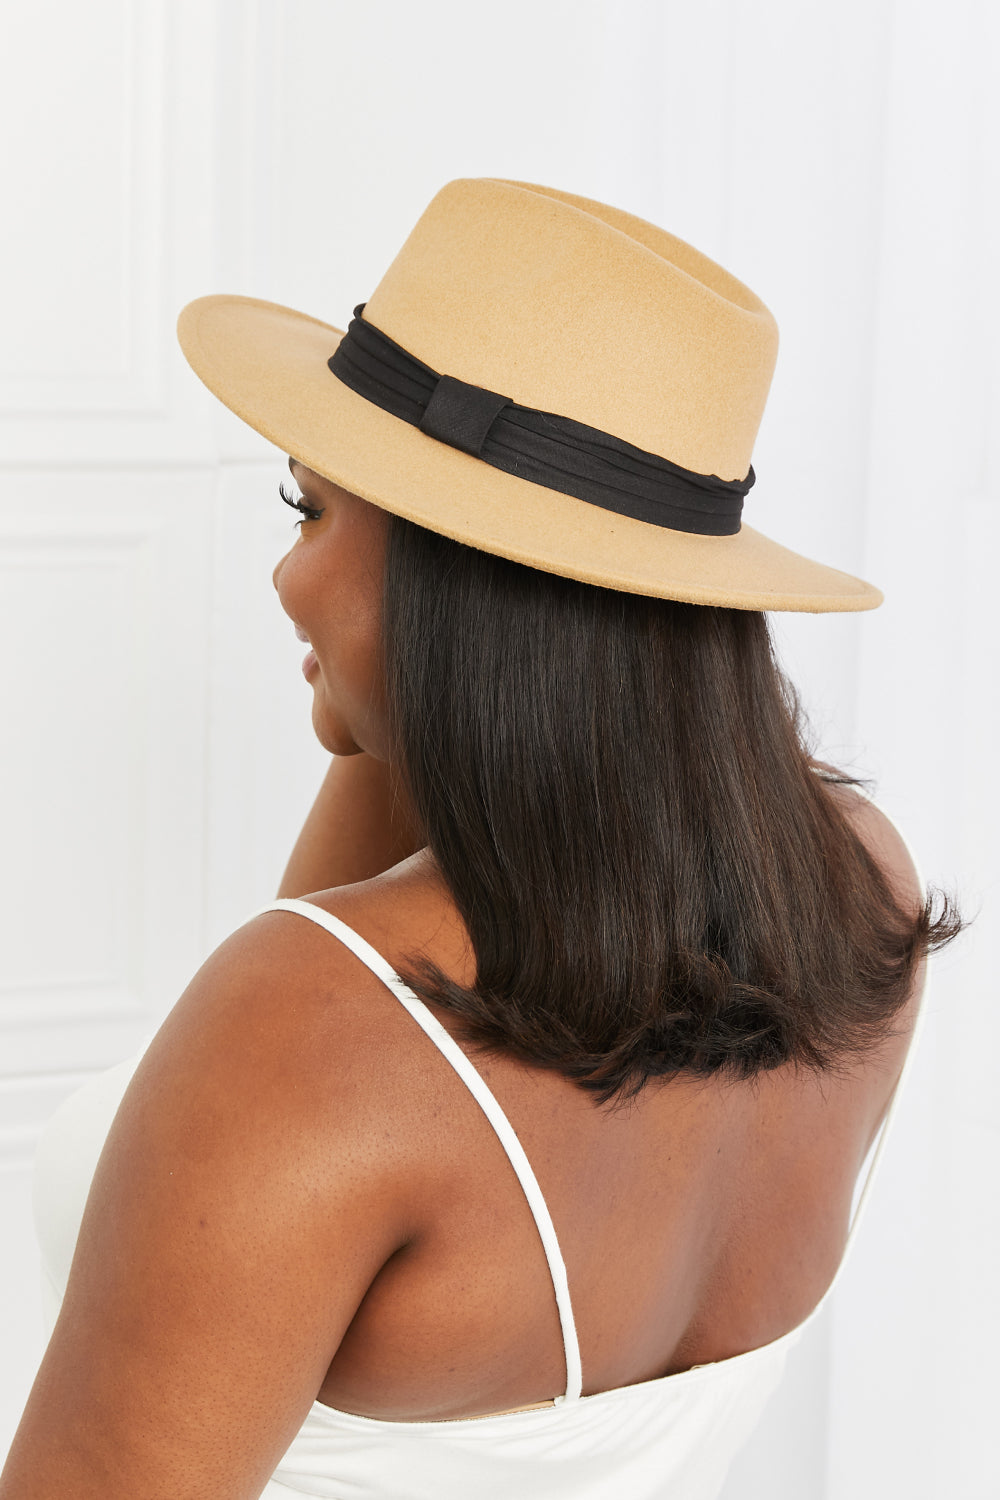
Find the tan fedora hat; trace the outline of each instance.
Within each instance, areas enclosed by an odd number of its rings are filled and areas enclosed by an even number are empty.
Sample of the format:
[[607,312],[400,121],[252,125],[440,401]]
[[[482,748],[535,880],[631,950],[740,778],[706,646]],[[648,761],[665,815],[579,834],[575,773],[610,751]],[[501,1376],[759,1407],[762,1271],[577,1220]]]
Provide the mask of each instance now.
[[623,211],[552,189],[498,179],[463,179],[450,183],[434,198],[347,333],[291,309],[244,297],[220,295],[195,300],[181,312],[177,332],[187,360],[211,391],[253,428],[311,469],[377,505],[439,533],[529,566],[614,589],[703,604],[767,610],[842,611],[872,609],[883,597],[872,585],[790,551],[741,523],[742,498],[755,480],[749,462],[774,368],[779,334],[772,314],[746,286],[687,243]]

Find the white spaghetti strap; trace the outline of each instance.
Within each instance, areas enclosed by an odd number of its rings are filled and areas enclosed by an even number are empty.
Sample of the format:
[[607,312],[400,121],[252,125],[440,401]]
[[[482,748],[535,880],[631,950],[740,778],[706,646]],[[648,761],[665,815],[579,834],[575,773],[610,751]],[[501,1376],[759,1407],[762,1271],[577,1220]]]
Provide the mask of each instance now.
[[290,911],[310,919],[334,935],[389,988],[462,1079],[489,1120],[517,1176],[534,1219],[550,1271],[562,1332],[566,1370],[566,1393],[556,1400],[560,1403],[578,1400],[582,1392],[582,1367],[565,1266],[552,1220],[531,1166],[511,1124],[493,1094],[460,1047],[423,1002],[407,987],[385,959],[346,923],[309,901],[286,898],[272,903],[251,914],[255,917],[276,910]]

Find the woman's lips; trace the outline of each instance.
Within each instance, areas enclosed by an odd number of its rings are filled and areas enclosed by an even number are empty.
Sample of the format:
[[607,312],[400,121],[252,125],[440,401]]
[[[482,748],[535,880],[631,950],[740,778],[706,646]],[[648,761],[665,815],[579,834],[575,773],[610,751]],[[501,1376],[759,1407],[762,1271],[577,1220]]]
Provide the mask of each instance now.
[[[304,676],[308,679],[310,673],[317,663],[317,658],[314,650],[310,648],[302,663],[302,671]],[[310,644],[309,638],[305,631],[293,621],[294,630],[297,638],[308,645]]]

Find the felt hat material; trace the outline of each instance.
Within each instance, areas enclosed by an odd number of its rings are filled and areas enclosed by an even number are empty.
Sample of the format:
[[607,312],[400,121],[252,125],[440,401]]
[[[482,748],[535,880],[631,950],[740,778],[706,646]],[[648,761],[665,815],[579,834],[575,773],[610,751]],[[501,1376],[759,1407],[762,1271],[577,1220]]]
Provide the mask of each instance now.
[[[496,179],[461,179],[438,192],[365,305],[363,318],[435,372],[506,396],[519,405],[573,419],[695,473],[732,481],[746,477],[776,360],[779,333],[772,314],[749,288],[684,241],[620,210],[548,188]],[[344,332],[291,309],[245,297],[218,295],[199,298],[181,312],[177,331],[184,354],[206,386],[244,421],[304,465],[357,495],[436,532],[535,568],[610,588],[703,604],[767,610],[854,611],[878,606],[883,595],[869,584],[786,549],[743,523],[735,535],[704,535],[640,521],[503,471],[393,415],[342,382],[327,365]]]

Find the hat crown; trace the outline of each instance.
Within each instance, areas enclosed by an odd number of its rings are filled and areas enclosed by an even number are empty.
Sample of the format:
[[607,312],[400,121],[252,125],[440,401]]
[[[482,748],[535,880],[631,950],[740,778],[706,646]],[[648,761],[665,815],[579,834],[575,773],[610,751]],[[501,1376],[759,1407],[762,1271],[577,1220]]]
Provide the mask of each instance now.
[[437,193],[366,304],[364,318],[435,371],[499,393],[524,406],[572,418],[689,469],[729,480],[746,476],[777,357],[778,330],[771,312],[750,289],[694,247],[645,221],[602,204],[550,189],[499,179],[458,179]]

